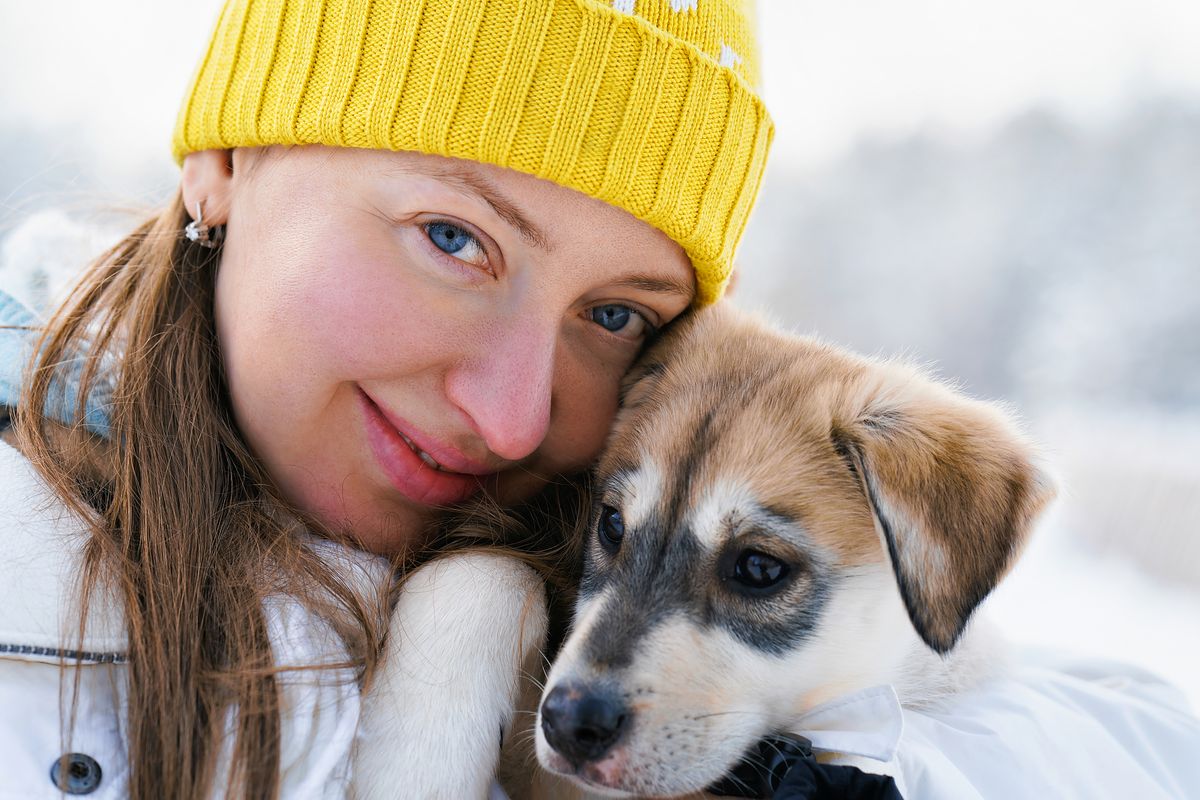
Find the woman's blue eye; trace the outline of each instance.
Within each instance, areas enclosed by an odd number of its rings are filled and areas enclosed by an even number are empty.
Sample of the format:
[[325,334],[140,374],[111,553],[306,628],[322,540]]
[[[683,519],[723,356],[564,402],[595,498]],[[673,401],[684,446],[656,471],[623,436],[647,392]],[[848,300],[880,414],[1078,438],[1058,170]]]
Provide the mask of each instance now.
[[616,305],[604,305],[594,309],[592,313],[593,320],[606,329],[612,332],[617,332],[625,328],[634,312],[626,306]]
[[475,238],[459,227],[446,223],[439,222],[429,224],[426,229],[430,238],[438,248],[449,254],[456,254]]
[[431,222],[423,226],[427,237],[439,250],[459,260],[481,268],[487,268],[487,253],[477,236],[460,226],[447,222]]
[[615,304],[604,304],[589,309],[588,318],[611,333],[627,339],[641,339],[646,337],[653,329],[642,313],[625,305]]

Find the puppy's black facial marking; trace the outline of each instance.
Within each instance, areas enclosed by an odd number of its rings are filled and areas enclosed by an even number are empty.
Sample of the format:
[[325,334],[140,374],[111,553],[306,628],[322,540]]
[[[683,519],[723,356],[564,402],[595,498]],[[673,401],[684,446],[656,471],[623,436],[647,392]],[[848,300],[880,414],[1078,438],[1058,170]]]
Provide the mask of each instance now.
[[809,572],[797,580],[799,585],[786,592],[768,599],[745,598],[743,607],[727,607],[715,614],[715,620],[742,642],[761,651],[781,657],[795,649],[811,635],[822,616],[834,582],[829,574],[821,572]]
[[[651,524],[627,533],[623,551],[601,575],[596,569],[595,576],[600,578],[592,588],[593,593],[607,587],[611,591],[597,620],[589,632],[585,647],[586,656],[591,663],[610,668],[621,668],[629,665],[640,643],[653,628],[672,615],[686,612],[694,602],[692,585],[703,549],[690,531],[681,531],[669,536],[651,520]],[[594,563],[584,569],[593,573]]]
[[[587,540],[584,545],[583,568],[578,593],[580,600],[586,601],[592,598],[604,584],[607,564],[617,552],[599,542],[602,519],[606,509],[620,511],[622,487],[627,486],[637,471],[637,467],[623,467],[616,470],[607,478],[597,478],[598,500],[590,512],[589,521],[585,529]],[[596,552],[596,547],[599,543],[601,552]]]
[[[730,576],[738,558],[748,549],[762,551],[787,565],[787,573],[780,582],[761,591],[749,590],[727,578],[721,606],[714,618],[741,641],[759,650],[776,655],[783,655],[794,649],[811,635],[822,616],[836,581],[836,573],[808,540],[801,524],[782,511],[772,508],[757,507],[749,510],[732,525],[735,529],[725,543],[719,562],[723,577]],[[774,543],[778,546],[763,546],[762,542]]]
[[823,615],[834,581],[834,573],[816,558],[791,552],[768,556],[786,565],[778,582],[761,588],[747,587],[732,574],[746,551],[757,552],[759,548],[730,540],[720,558],[723,584],[712,614],[713,624],[721,625],[740,641],[760,651],[781,656],[796,648],[810,636]]
[[[587,636],[586,654],[591,663],[611,668],[627,666],[648,634],[666,619],[680,615],[702,630],[721,627],[748,646],[775,655],[785,655],[810,636],[820,619],[833,589],[834,573],[813,556],[801,555],[792,546],[778,558],[787,573],[774,590],[756,595],[730,582],[730,568],[748,546],[739,540],[727,540],[718,554],[710,551],[681,522],[668,525],[660,515],[625,533],[620,553],[607,554],[598,541],[590,546],[584,581],[589,598],[607,589],[605,603]],[[756,519],[775,525],[792,524],[767,511],[757,510]]]

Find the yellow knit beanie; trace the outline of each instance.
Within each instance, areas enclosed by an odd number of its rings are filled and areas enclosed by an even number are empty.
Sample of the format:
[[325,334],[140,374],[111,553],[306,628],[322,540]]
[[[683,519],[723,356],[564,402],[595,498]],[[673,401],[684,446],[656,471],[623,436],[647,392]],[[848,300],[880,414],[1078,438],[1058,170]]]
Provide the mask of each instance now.
[[730,278],[733,256],[759,188],[773,129],[758,92],[758,56],[754,38],[753,0],[228,0],[178,118],[172,146],[176,160],[195,150],[269,144],[315,144],[417,151],[484,162],[536,175],[620,207],[661,230],[685,248],[697,273],[699,305],[716,301]]

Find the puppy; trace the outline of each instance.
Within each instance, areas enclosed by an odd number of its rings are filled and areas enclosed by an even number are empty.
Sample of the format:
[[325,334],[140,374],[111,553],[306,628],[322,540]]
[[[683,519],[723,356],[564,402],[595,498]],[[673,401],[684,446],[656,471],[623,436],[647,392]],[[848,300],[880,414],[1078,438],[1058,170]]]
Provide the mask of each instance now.
[[808,710],[867,687],[891,683],[905,705],[924,705],[981,677],[989,658],[967,624],[973,612],[1012,565],[1053,488],[1013,423],[997,407],[968,399],[905,364],[869,360],[818,342],[776,332],[728,307],[716,307],[685,319],[648,352],[628,379],[615,429],[596,472],[595,498],[574,628],[549,673],[536,727],[536,753],[543,767],[603,796],[677,796],[698,792],[722,777],[763,736],[792,730]]
[[[500,553],[467,552],[440,557],[407,577],[392,617],[383,665],[363,701],[351,795],[358,797],[482,798],[495,791],[497,774],[512,797],[675,796],[699,791],[724,775],[763,735],[790,730],[808,709],[862,688],[890,682],[908,705],[928,703],[981,677],[989,655],[979,636],[961,637],[970,614],[1016,558],[1033,518],[1053,492],[1013,425],[992,406],[967,400],[904,365],[870,361],[816,342],[774,332],[729,307],[698,312],[665,335],[630,374],[610,444],[599,465],[574,631],[554,664],[539,708],[548,607],[540,577],[520,560]],[[536,733],[537,758],[549,772],[537,771],[526,749]]]

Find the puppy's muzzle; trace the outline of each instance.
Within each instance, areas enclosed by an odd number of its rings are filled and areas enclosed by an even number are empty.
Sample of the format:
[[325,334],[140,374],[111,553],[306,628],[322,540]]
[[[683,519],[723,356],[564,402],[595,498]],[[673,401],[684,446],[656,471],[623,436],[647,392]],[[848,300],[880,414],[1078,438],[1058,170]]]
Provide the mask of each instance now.
[[630,714],[620,694],[613,688],[602,685],[595,686],[560,684],[544,698],[541,708],[541,726],[547,743],[576,767],[586,762],[600,760],[609,752],[627,726]]

